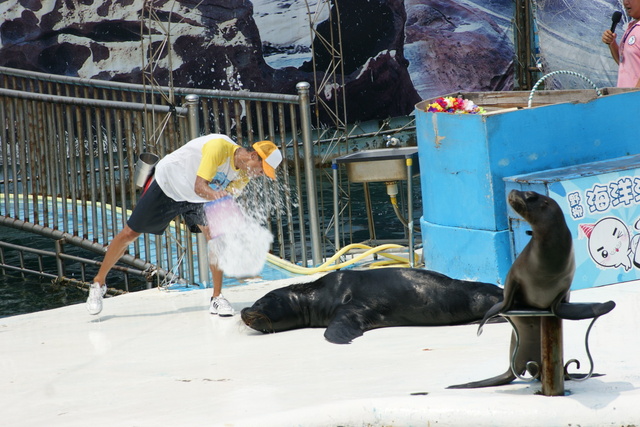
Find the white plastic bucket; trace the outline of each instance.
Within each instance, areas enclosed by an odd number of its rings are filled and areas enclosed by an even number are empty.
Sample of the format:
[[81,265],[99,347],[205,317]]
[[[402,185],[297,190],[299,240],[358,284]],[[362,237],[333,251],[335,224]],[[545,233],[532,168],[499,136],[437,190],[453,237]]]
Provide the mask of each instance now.
[[244,214],[236,203],[232,196],[226,196],[211,202],[207,203],[204,208],[209,230],[210,238],[215,238],[220,236],[229,232],[235,232],[238,228],[242,227],[245,222],[245,218]]

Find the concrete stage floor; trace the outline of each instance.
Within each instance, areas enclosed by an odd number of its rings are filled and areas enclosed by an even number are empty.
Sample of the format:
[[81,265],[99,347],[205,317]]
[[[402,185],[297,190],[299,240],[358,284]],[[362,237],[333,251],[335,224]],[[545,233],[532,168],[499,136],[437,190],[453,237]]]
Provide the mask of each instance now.
[[[571,292],[573,302],[614,300],[618,307],[596,322],[589,339],[596,372],[606,374],[583,382],[566,382],[567,397],[537,396],[541,384],[516,381],[509,386],[469,390],[446,390],[446,386],[497,375],[507,369],[511,328],[507,323],[489,324],[478,338],[475,326],[385,328],[368,332],[349,345],[333,345],[323,338],[323,329],[308,329],[265,335],[252,331],[238,317],[222,318],[208,314],[209,289],[184,292],[151,290],[106,299],[104,310],[99,316],[89,316],[83,304],[47,311],[0,319],[0,424],[8,426],[381,426],[618,426],[640,425],[640,281]],[[269,290],[301,280],[290,279],[271,282],[258,282],[226,289],[225,294],[237,310],[250,305]],[[583,337],[590,321],[564,321],[565,361],[575,357],[582,362],[581,373],[589,370]]]

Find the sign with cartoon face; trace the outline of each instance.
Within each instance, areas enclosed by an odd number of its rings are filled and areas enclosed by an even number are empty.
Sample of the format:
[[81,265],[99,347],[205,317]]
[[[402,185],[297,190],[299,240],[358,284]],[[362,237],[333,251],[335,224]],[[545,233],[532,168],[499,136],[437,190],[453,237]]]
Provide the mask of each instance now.
[[640,278],[640,212],[640,169],[631,169],[550,182],[548,186],[549,196],[558,202],[565,213],[565,218],[574,238],[574,247],[576,259],[576,272],[572,289],[576,289],[635,280]]
[[630,254],[631,250],[630,243],[630,233],[628,228],[619,218],[613,217],[606,217],[599,220],[594,224],[580,224],[580,230],[584,233],[588,240],[588,248],[591,259],[597,264],[603,268],[614,268],[623,267],[625,271],[631,270],[631,263]]

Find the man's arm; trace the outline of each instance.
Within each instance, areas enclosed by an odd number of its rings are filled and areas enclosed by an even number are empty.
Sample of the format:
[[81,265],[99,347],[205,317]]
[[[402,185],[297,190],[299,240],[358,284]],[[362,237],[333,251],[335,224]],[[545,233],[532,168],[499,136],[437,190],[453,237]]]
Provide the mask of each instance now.
[[217,191],[210,187],[210,182],[199,176],[197,176],[195,181],[194,190],[197,195],[207,200],[213,201],[228,195],[227,191],[221,190]]

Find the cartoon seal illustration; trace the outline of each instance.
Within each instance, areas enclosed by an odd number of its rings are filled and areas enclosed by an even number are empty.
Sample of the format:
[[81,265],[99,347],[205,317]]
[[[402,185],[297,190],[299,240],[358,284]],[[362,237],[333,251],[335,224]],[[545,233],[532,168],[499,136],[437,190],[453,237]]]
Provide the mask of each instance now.
[[[524,192],[513,190],[508,194],[508,201],[511,207],[530,224],[532,229],[530,241],[515,260],[506,277],[504,291],[504,299],[492,307],[485,315],[477,331],[479,335],[485,322],[492,317],[515,308],[532,308],[551,311],[560,318],[576,320],[596,317],[612,310],[616,304],[611,301],[604,303],[590,303],[574,304],[568,303],[569,292],[575,270],[575,264],[572,237],[560,207],[552,198],[530,191]],[[510,319],[519,332],[520,342],[514,362],[514,369],[521,376],[527,369],[527,362],[535,362],[541,367],[540,317],[511,317]],[[503,385],[512,382],[516,377],[510,368],[504,374],[484,380],[451,386],[448,388],[473,388]],[[515,351],[515,334],[512,334],[510,354]]]
[[422,269],[387,268],[371,270],[347,270],[331,272],[313,282],[292,285],[271,291],[240,313],[245,324],[258,331],[269,333],[302,328],[326,327],[325,338],[332,343],[347,344],[367,331],[377,328],[397,326],[438,326],[462,324],[480,320],[485,312],[502,298],[502,289],[493,284],[456,280],[436,272]]

